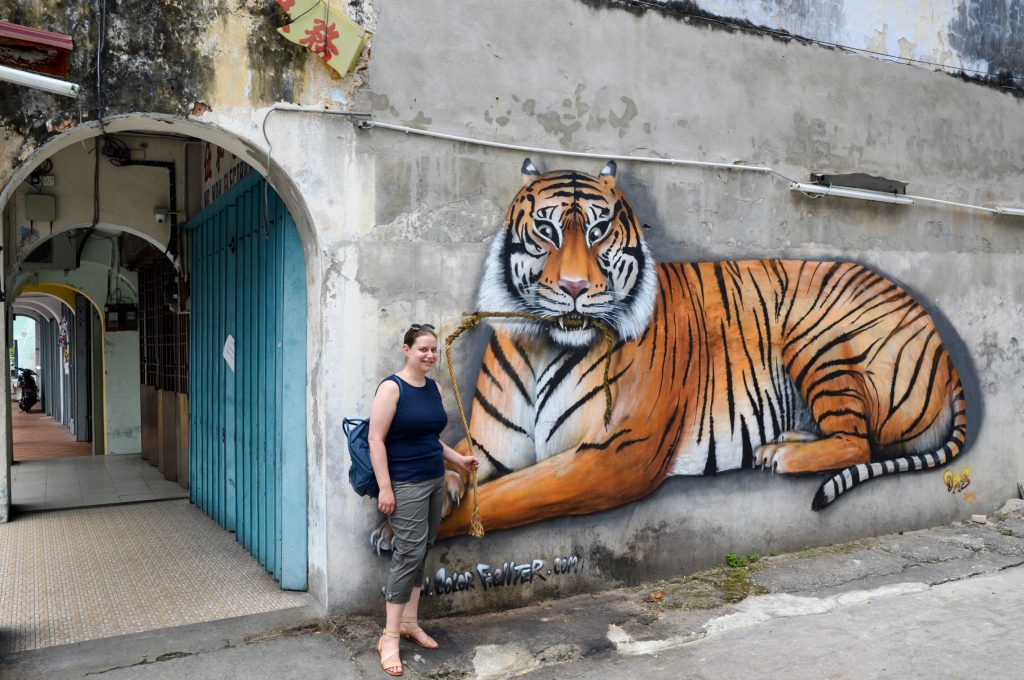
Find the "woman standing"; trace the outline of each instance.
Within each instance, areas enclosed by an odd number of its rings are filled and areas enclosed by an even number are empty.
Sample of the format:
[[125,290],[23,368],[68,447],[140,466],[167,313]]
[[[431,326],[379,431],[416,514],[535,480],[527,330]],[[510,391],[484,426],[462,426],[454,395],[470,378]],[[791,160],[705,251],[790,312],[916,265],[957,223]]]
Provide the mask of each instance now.
[[382,667],[391,676],[401,676],[404,670],[399,655],[399,638],[404,637],[427,649],[436,649],[439,645],[418,626],[418,607],[427,551],[435,539],[443,508],[445,460],[468,472],[476,469],[479,463],[474,456],[463,456],[443,443],[439,436],[448,423],[438,384],[427,376],[438,360],[437,337],[431,324],[413,324],[403,337],[403,349],[406,359],[405,367],[381,382],[372,403],[368,438],[372,464],[379,488],[378,506],[389,518],[394,533],[392,559],[386,590],[386,624],[377,646]]

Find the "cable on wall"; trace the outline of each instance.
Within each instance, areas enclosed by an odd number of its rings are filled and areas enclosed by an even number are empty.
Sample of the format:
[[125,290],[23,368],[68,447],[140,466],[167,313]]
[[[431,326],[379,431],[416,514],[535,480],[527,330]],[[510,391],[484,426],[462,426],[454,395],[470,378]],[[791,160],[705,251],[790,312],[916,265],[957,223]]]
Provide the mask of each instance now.
[[[335,115],[358,120],[355,124],[359,129],[370,130],[377,128],[409,134],[485,147],[517,151],[526,153],[642,163],[695,167],[772,175],[787,182],[797,191],[805,185],[768,166],[746,165],[739,161],[730,164],[698,160],[626,155],[610,153],[581,152],[499,142],[444,133],[375,120],[369,112],[344,111],[317,106],[309,107],[284,104],[278,104],[270,108],[264,117],[262,126],[264,139],[267,144],[267,173],[269,177],[271,145],[265,124],[273,112],[283,112]],[[1024,209],[998,206],[983,206],[967,203],[907,194],[908,203],[918,202],[949,206],[995,214],[1024,216]],[[823,197],[819,195],[811,198]]]

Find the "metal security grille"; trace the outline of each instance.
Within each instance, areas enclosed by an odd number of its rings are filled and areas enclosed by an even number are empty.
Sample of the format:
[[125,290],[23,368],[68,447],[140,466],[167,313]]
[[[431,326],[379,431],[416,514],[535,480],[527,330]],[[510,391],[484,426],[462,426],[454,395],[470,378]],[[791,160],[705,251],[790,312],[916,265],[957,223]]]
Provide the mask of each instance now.
[[156,327],[158,310],[157,292],[158,288],[158,275],[155,267],[151,265],[139,270],[139,284],[140,294],[139,317],[140,347],[141,381],[144,386],[156,387],[157,383],[158,362],[157,357]]
[[179,278],[169,260],[161,258],[155,262],[147,265],[139,270],[140,290],[139,320],[141,371],[141,380],[143,385],[174,392],[188,394],[188,335],[189,315],[175,313],[169,304],[172,300],[172,293],[180,288]]
[[307,568],[306,481],[306,301],[304,256],[294,223],[275,191],[268,191],[269,219],[264,219],[264,179],[253,172],[189,223],[191,317],[190,322],[190,487],[193,501],[245,545],[286,589],[305,589]]

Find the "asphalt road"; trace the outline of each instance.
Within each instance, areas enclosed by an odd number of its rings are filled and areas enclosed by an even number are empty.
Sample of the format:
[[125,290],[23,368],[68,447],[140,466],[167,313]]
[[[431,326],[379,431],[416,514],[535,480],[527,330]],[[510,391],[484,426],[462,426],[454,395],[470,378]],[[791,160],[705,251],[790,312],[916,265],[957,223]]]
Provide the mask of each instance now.
[[650,654],[628,655],[611,652],[573,663],[548,667],[524,676],[533,679],[612,678],[742,680],[774,678],[796,680],[899,678],[954,679],[1000,678],[1008,679],[1024,678],[1024,567],[1016,567],[992,574],[903,593],[877,594],[855,604],[827,603],[812,597],[798,601],[767,603],[774,599],[793,596],[764,596],[747,601],[769,609],[733,621],[731,626],[698,640]]

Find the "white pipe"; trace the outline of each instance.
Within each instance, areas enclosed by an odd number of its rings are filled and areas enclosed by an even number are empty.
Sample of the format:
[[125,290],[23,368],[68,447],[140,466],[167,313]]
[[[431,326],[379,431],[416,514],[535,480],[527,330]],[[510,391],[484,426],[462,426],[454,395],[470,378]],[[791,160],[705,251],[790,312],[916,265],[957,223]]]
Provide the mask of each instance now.
[[753,166],[667,158],[631,156],[603,153],[578,152],[548,148],[519,145],[477,139],[436,132],[376,121],[370,119],[360,122],[360,127],[367,129],[377,127],[414,134],[489,147],[533,153],[605,160],[617,160],[660,164],[705,167],[720,169],[748,171],[762,173],[774,173],[771,168],[763,166]]
[[814,184],[794,182],[790,185],[791,191],[797,191],[807,194],[816,194],[842,197],[904,205],[914,204],[914,200],[910,197],[873,191],[833,186],[825,186]]
[[752,166],[666,158],[631,156],[603,153],[578,152],[497,142],[448,134],[373,120],[370,113],[337,110],[327,108],[323,105],[314,105],[306,106],[283,103],[274,105],[264,119],[264,126],[270,113],[274,111],[291,112],[320,113],[365,119],[358,123],[360,128],[369,129],[377,127],[407,133],[458,142],[530,153],[586,158],[602,160],[616,160],[736,170],[778,174],[769,167],[761,166]]
[[828,195],[906,205],[921,202],[959,207],[985,212],[1024,216],[1024,208],[988,207],[920,196],[888,194],[881,192],[833,186],[827,187],[815,184],[796,182],[770,167],[653,157],[630,156],[614,154],[580,152],[497,142],[437,132],[373,120],[370,113],[330,109],[323,105],[311,105],[307,106],[279,103],[272,106],[264,118],[263,130],[268,149],[268,170],[270,145],[266,132],[266,122],[272,111],[318,113],[364,119],[356,123],[362,129],[382,128],[395,131],[481,146],[531,153],[605,160],[615,160],[732,170],[748,171],[775,175],[790,182],[790,189],[808,194]]
[[999,208],[991,208],[989,207],[950,201],[919,196],[908,195],[905,197],[918,201],[965,208],[977,210],[991,213],[998,212]]
[[80,89],[77,84],[29,72],[0,65],[0,80],[36,89],[63,96],[77,98]]

